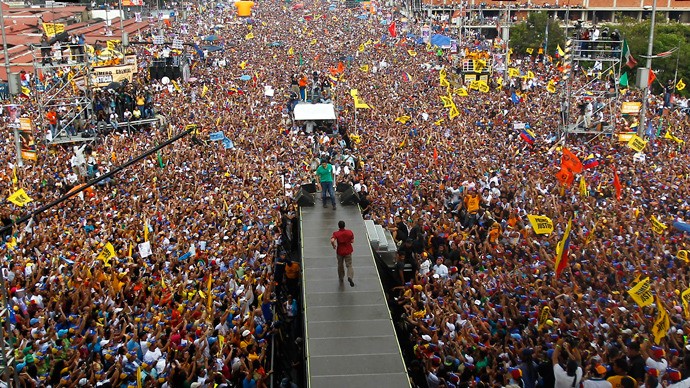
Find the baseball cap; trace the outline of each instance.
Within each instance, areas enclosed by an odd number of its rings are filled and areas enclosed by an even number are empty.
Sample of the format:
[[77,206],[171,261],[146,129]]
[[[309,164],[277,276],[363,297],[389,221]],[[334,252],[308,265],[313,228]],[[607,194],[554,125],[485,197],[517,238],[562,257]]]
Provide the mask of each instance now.
[[645,369],[645,370],[650,376],[657,377],[659,376],[659,372],[657,369],[646,366]]
[[508,370],[511,375],[512,378],[516,380],[521,379],[522,377],[522,370],[518,368],[509,368]]
[[665,375],[671,382],[677,382],[681,380],[682,379],[682,375],[681,374],[678,370],[674,369],[668,368]]
[[600,364],[598,365],[596,365],[595,370],[598,375],[603,375],[607,373],[607,368],[604,366]]

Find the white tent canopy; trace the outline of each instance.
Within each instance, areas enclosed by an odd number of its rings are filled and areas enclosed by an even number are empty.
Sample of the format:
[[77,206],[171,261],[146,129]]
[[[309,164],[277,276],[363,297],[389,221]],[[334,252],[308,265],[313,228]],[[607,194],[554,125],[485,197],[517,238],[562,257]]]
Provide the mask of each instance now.
[[322,120],[335,120],[336,118],[334,104],[321,104],[299,103],[294,107],[294,117],[296,121],[315,120],[315,121]]

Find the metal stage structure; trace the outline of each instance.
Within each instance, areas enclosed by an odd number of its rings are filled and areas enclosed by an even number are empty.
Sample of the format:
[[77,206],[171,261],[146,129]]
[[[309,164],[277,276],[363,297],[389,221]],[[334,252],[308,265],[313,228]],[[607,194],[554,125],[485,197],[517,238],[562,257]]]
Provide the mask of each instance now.
[[[337,210],[321,207],[320,198],[315,207],[301,206],[302,275],[307,375],[307,386],[311,388],[370,387],[411,387],[391,316],[368,236],[368,230],[362,217],[359,206],[338,206]],[[331,233],[336,230],[339,219],[345,221],[346,227],[354,232],[355,238],[352,260],[355,286],[338,282],[336,256],[330,242]]]
[[561,93],[561,131],[564,135],[571,134],[604,135],[613,134],[615,126],[615,115],[619,108],[619,81],[621,73],[623,41],[603,40],[575,40],[566,41],[565,55],[562,62],[566,84]]

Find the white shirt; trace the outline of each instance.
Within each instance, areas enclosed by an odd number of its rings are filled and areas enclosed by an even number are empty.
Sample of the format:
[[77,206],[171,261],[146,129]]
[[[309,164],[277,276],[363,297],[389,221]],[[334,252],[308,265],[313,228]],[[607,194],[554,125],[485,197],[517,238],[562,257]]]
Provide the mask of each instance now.
[[604,379],[596,379],[592,378],[587,380],[583,382],[583,388],[612,388],[612,384]]
[[[568,376],[565,370],[558,364],[553,367],[554,371],[555,383],[554,388],[566,388],[579,387],[579,384],[582,380],[583,373],[582,368],[578,366],[576,372],[576,376]],[[575,384],[572,383],[575,378]]]
[[444,265],[446,264],[436,264],[438,265],[434,265],[433,268],[434,272],[440,276],[440,277],[444,278],[448,277],[448,270],[447,266]]
[[144,355],[144,362],[145,362],[150,365],[156,364],[158,360],[162,355],[162,354],[161,350],[156,347],[153,351],[150,347]]

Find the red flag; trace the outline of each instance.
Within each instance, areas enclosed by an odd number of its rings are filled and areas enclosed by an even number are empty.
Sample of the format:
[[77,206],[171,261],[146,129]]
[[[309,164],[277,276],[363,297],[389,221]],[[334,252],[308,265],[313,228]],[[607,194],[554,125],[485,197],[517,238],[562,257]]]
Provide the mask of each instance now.
[[396,22],[394,21],[389,25],[388,29],[390,36],[394,38],[397,37]]
[[583,165],[577,156],[566,148],[564,147],[562,148],[563,153],[561,161],[561,167],[570,170],[574,174],[581,173],[583,169]]
[[343,72],[345,68],[343,62],[338,62],[337,71],[338,73],[342,73]]
[[434,148],[433,156],[434,162],[436,162],[438,158],[438,152],[437,148]]
[[652,87],[651,86],[656,78],[656,76],[652,69],[649,70],[648,81],[648,87]]
[[621,185],[619,177],[615,168],[614,166],[614,178],[613,185],[616,191],[616,196],[617,200],[621,200],[622,185]]

